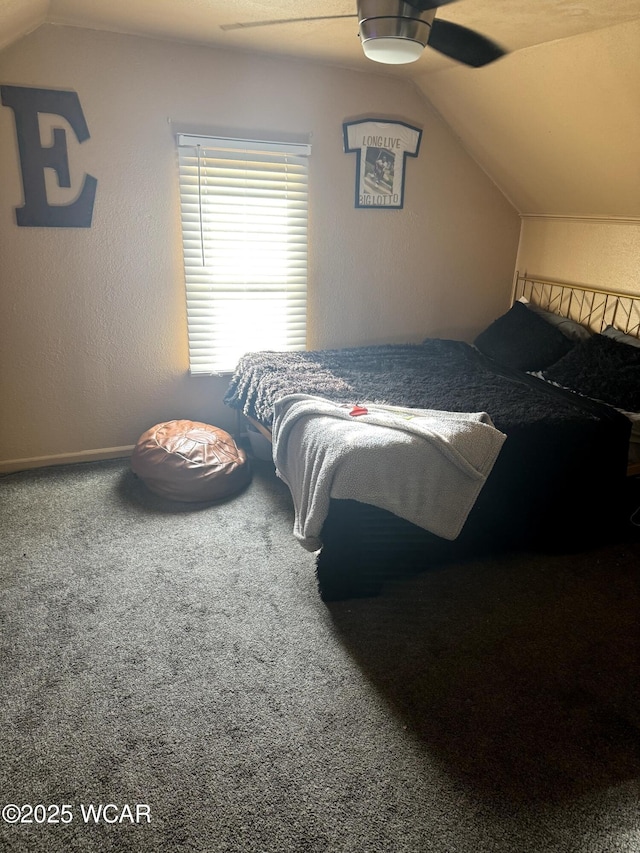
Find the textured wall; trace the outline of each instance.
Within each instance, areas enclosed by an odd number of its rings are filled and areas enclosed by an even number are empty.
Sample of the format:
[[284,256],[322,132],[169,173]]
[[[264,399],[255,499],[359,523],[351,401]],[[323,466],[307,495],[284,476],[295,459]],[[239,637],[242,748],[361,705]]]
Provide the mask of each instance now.
[[[312,134],[309,289],[309,342],[312,347],[418,339],[430,333],[470,337],[507,304],[520,227],[517,214],[412,85],[382,76],[65,27],[44,26],[0,54],[0,83],[77,90],[92,138],[79,146],[68,132],[73,187],[78,188],[84,172],[96,176],[98,187],[91,229],[17,228],[14,211],[22,196],[12,110],[0,107],[0,252],[2,259],[0,290],[0,460],[59,460],[131,445],[153,422],[180,417],[202,419],[230,429],[235,420],[221,402],[227,380],[188,375],[186,334],[174,136],[177,131],[265,131]],[[369,116],[400,119],[424,128],[420,156],[407,162],[405,210],[399,211],[353,209],[355,156],[342,151],[342,121]],[[50,182],[51,200],[70,200]]]
[[588,218],[580,219],[541,217],[525,217],[523,221],[517,264],[519,271],[576,283],[582,283],[609,290],[617,290],[640,293],[640,219],[631,220]]

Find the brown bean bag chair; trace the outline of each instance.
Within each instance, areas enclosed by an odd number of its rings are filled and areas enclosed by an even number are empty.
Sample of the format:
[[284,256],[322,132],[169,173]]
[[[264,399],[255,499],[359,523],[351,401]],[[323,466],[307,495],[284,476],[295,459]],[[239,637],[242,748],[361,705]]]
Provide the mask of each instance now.
[[211,501],[226,498],[244,488],[250,480],[251,474],[245,451],[237,447],[231,435],[219,428],[203,423],[186,420],[175,420],[153,426],[140,437],[133,452],[131,463],[134,473],[139,476],[151,491],[163,497],[180,501]]

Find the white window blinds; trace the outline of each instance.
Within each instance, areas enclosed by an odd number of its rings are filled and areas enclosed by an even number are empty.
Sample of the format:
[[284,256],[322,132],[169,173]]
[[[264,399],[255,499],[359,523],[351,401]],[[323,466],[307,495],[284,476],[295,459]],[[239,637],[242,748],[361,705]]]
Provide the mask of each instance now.
[[187,306],[190,368],[192,373],[219,373],[233,370],[240,356],[246,352],[266,349],[291,351],[306,348],[307,184],[309,145],[190,136],[178,135],[180,193]]

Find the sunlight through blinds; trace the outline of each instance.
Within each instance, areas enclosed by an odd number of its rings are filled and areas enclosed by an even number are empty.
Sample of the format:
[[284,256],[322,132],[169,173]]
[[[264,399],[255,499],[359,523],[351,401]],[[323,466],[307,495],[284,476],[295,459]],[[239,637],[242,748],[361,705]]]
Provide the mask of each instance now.
[[306,313],[308,178],[309,145],[178,135],[180,193],[188,325],[190,370],[193,374],[231,372],[244,352],[268,349],[286,351],[306,349]]

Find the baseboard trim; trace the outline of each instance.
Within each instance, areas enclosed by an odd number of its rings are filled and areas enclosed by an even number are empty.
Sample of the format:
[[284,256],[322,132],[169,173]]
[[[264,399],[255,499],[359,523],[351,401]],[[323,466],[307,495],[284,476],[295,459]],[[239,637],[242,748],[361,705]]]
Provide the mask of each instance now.
[[0,474],[6,474],[36,468],[95,461],[129,457],[133,451],[135,445],[129,445],[120,447],[104,448],[71,453],[0,461]]

